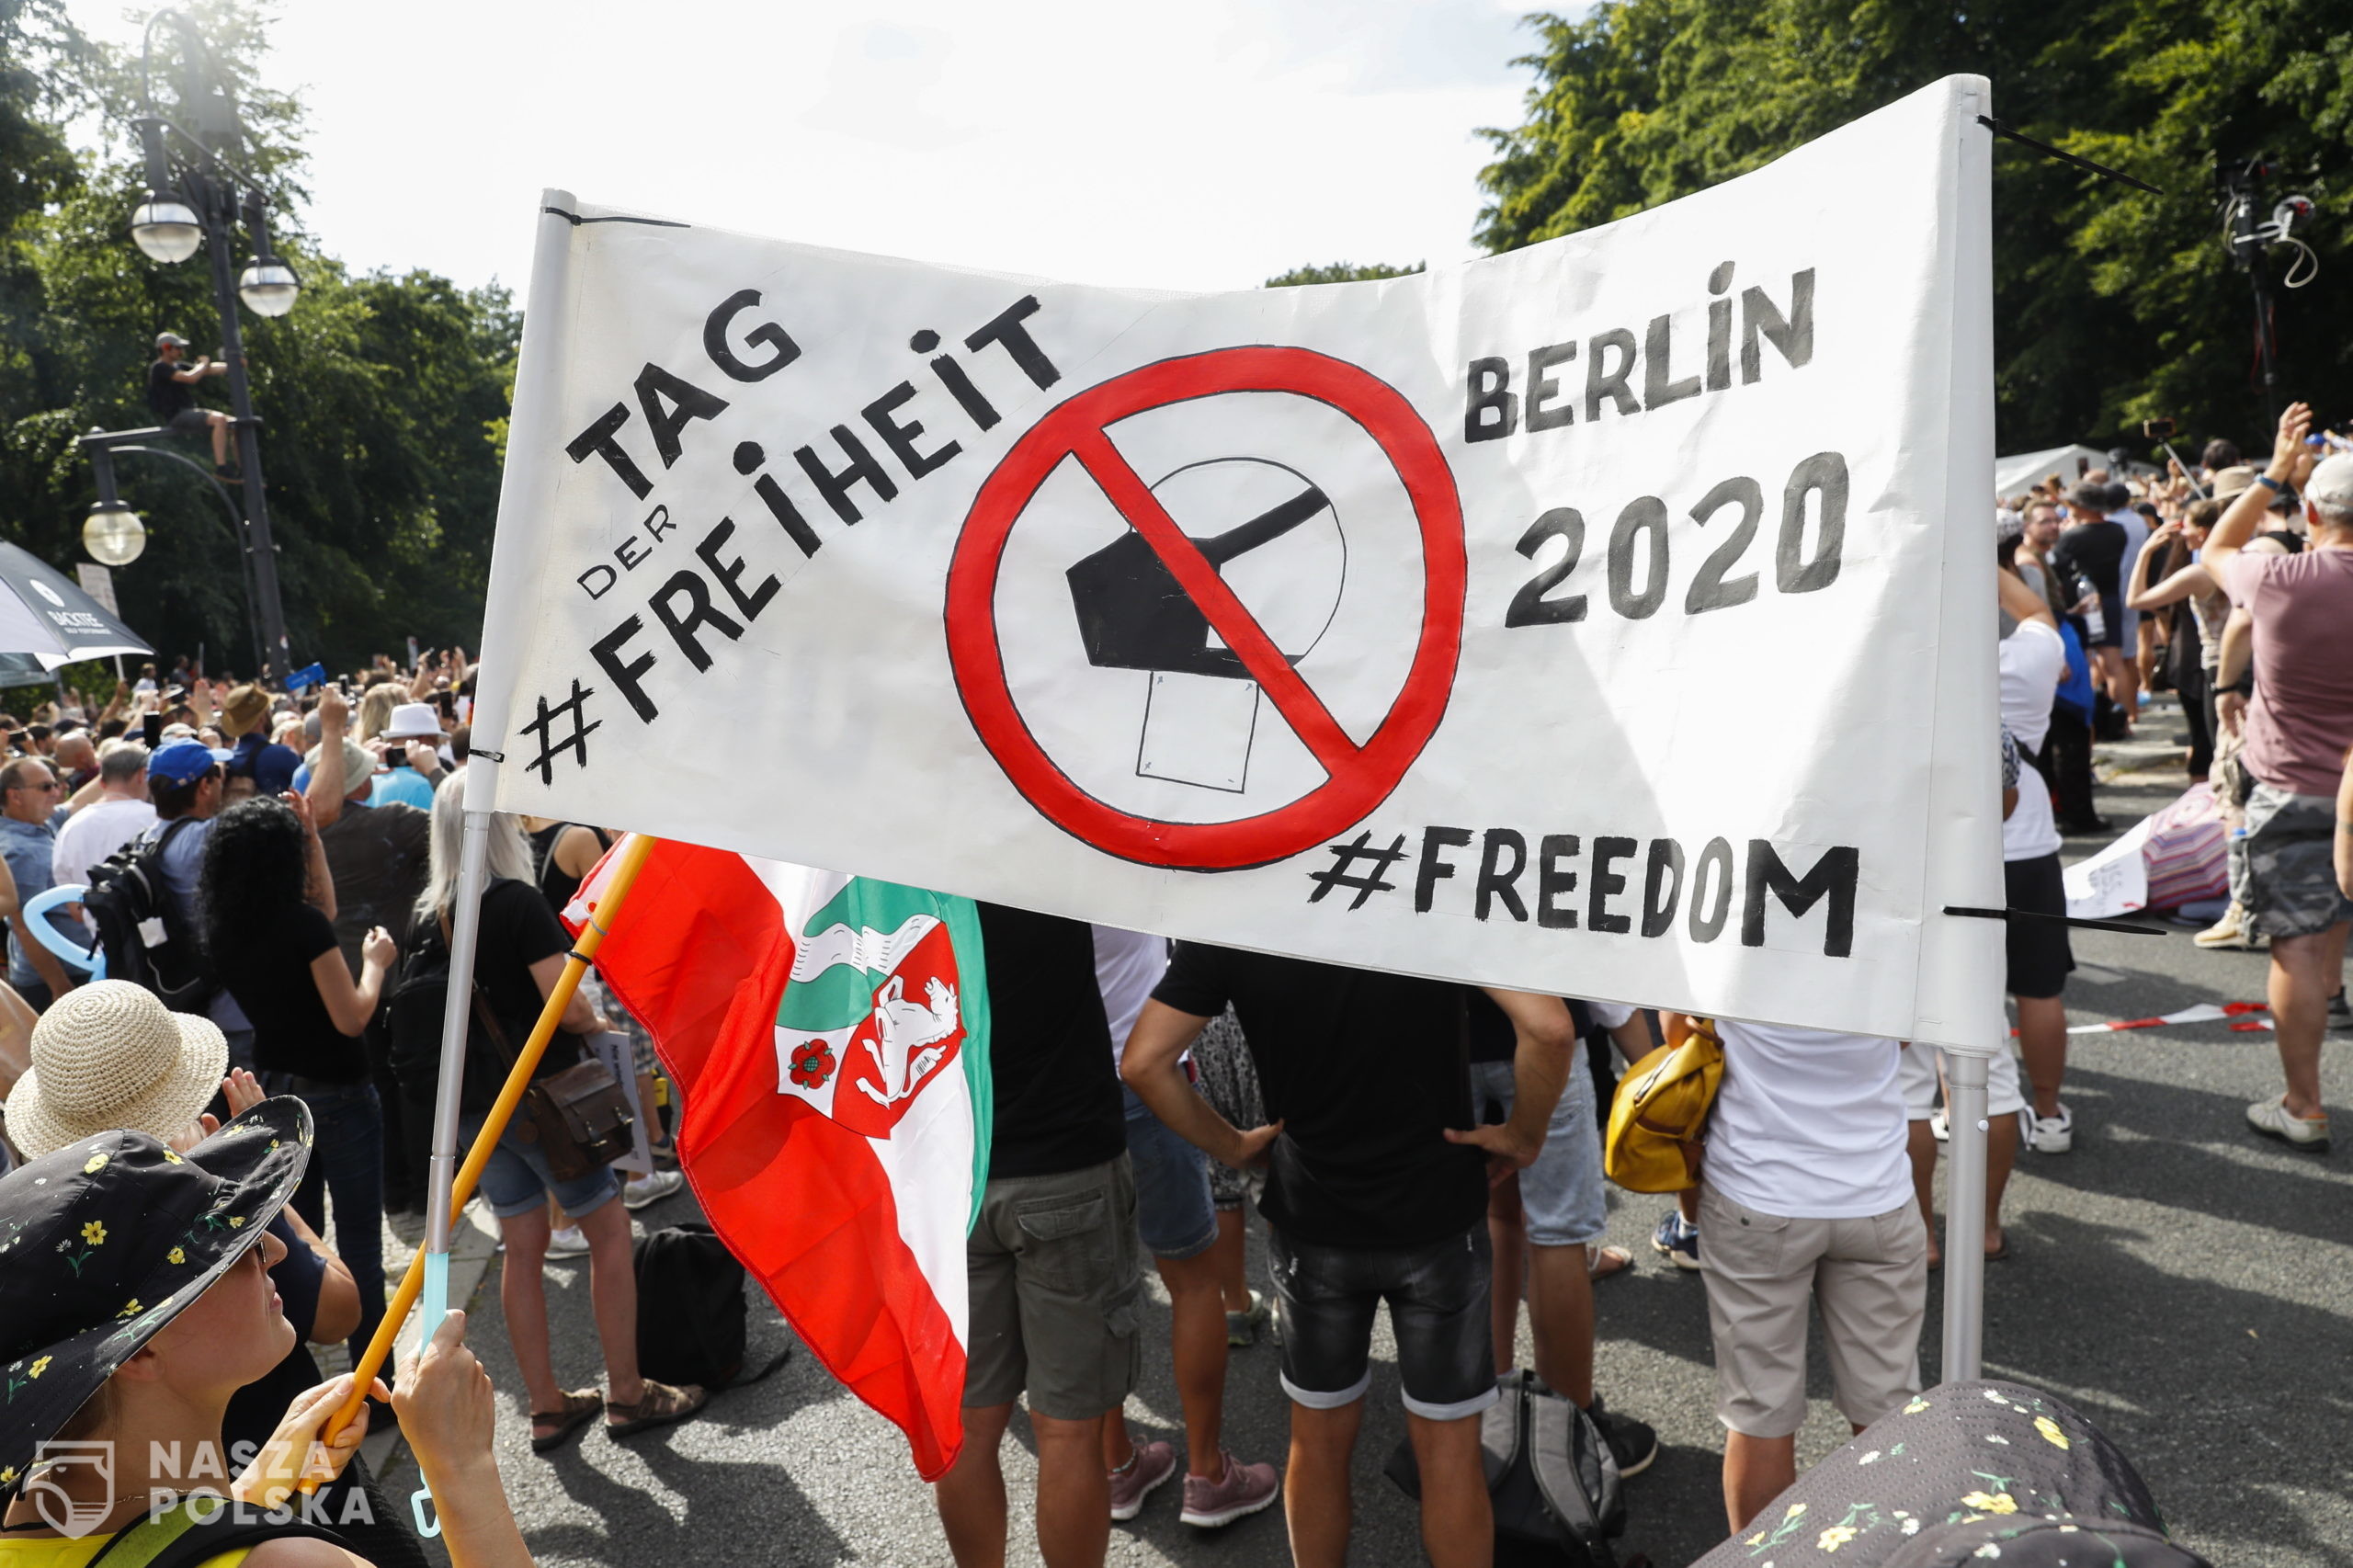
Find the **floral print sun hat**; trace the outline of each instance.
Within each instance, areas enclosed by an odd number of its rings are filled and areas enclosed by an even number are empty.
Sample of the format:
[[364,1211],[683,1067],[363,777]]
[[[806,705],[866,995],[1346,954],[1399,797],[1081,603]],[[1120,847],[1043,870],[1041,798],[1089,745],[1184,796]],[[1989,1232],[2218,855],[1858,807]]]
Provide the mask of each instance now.
[[222,1275],[260,1236],[301,1181],[313,1139],[312,1117],[301,1099],[279,1096],[251,1108],[183,1156],[145,1132],[115,1131],[83,1138],[0,1177],[0,1497],[20,1484],[42,1440],[57,1433],[119,1367]]

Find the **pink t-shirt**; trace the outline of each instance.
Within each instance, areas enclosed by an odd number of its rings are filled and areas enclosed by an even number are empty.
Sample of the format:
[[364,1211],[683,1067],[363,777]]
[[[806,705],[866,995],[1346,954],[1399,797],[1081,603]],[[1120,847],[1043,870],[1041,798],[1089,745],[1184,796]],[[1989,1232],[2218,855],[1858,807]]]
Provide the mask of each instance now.
[[2335,796],[2339,786],[2348,749],[2353,749],[2353,550],[2307,550],[2290,556],[2240,553],[2228,566],[2226,586],[2234,601],[2248,608],[2253,619],[2256,689],[2247,715],[2244,762],[2256,779],[2296,794]]

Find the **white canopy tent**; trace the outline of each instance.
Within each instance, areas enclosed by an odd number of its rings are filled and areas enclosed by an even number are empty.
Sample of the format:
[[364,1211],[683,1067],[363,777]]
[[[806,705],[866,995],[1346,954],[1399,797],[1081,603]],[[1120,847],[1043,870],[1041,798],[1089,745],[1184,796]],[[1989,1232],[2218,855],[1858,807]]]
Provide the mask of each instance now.
[[[2012,498],[2055,473],[2066,483],[2073,484],[2085,468],[2104,469],[2112,467],[2108,453],[2079,443],[2049,449],[1995,458],[1994,468],[1994,495]],[[2128,473],[2153,474],[2158,471],[2151,465],[2136,462],[2125,464]]]

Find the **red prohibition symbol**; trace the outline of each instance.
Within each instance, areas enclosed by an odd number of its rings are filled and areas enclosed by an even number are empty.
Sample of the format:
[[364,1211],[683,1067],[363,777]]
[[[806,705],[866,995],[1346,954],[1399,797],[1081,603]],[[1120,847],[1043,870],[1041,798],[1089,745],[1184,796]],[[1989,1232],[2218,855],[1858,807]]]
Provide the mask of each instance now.
[[[961,697],[981,739],[1014,785],[1051,822],[1101,851],[1142,864],[1200,870],[1235,869],[1277,862],[1343,833],[1385,800],[1434,733],[1446,710],[1460,653],[1467,570],[1460,499],[1438,441],[1401,393],[1362,369],[1307,348],[1240,346],[1156,362],[1084,391],[1052,409],[1015,444],[980,489],[959,537],[949,573],[944,619],[950,662]],[[1326,781],[1299,799],[1259,815],[1217,823],[1174,823],[1121,812],[1086,793],[1054,764],[1024,722],[1009,689],[995,618],[995,589],[1008,536],[1041,484],[1066,458],[1076,458],[1128,523],[1142,537],[1324,769]],[[1400,690],[1374,733],[1359,747],[1107,437],[1109,426],[1148,410],[1226,392],[1287,392],[1326,403],[1361,426],[1381,449],[1405,487],[1418,525],[1426,585],[1415,653]]]

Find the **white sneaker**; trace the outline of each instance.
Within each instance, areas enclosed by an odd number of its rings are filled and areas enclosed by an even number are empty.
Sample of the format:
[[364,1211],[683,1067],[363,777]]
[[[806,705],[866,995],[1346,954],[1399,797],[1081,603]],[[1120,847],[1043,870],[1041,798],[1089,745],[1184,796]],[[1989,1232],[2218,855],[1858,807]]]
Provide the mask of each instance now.
[[625,1207],[632,1210],[640,1210],[677,1191],[685,1184],[683,1175],[677,1170],[655,1172],[625,1181],[621,1196]]
[[1935,1141],[1941,1143],[1949,1142],[1949,1125],[1947,1108],[1938,1108],[1928,1119],[1930,1131]]
[[2072,1149],[2072,1114],[2063,1102],[2056,1117],[2033,1116],[2028,1141],[2029,1147],[2036,1153],[2045,1154],[2064,1154]]
[[2312,1119],[2297,1117],[2286,1111],[2283,1097],[2257,1101],[2246,1107],[2247,1124],[2259,1134],[2279,1140],[2301,1152],[2325,1155],[2330,1149],[2329,1121],[2326,1116]]
[[566,1226],[552,1230],[545,1256],[548,1259],[565,1259],[585,1256],[592,1249],[578,1226]]

